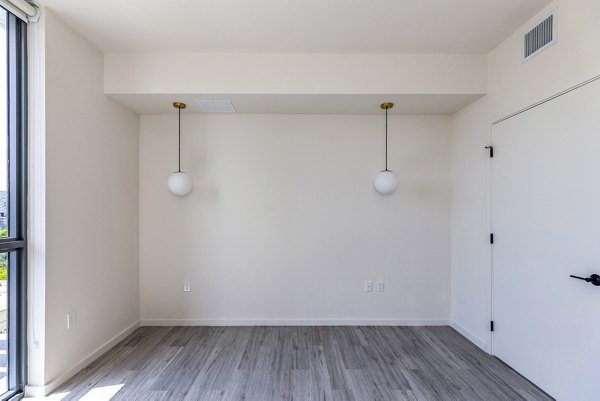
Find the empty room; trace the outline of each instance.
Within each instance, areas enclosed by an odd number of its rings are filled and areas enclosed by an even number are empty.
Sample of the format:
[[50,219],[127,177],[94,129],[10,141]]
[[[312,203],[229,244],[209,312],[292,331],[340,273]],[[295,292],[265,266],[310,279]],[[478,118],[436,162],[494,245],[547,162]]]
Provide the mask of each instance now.
[[184,0],[154,1],[0,0],[0,113],[0,400],[287,401],[599,401],[600,397],[600,25],[600,0]]

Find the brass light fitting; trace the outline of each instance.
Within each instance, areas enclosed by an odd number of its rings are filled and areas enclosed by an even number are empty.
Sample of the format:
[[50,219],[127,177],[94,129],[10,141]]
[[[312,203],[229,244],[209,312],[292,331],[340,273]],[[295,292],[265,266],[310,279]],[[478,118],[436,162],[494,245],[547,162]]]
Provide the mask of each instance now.
[[193,184],[191,179],[185,172],[181,171],[181,110],[187,107],[185,103],[177,101],[173,103],[173,107],[178,110],[178,170],[170,175],[167,182],[167,186],[172,193],[177,196],[185,196],[192,190]]
[[381,109],[385,110],[385,169],[377,174],[374,181],[374,187],[376,191],[383,195],[390,195],[395,191],[398,185],[398,180],[394,172],[388,169],[388,110],[393,107],[393,103],[389,102],[385,102],[380,105]]

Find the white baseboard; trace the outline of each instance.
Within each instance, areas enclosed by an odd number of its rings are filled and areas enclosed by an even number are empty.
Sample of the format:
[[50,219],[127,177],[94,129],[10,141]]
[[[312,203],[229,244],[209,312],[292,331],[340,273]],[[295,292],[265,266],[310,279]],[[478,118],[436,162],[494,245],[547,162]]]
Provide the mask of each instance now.
[[140,322],[135,322],[103,344],[83,359],[70,369],[63,373],[46,385],[40,386],[25,385],[25,397],[45,397],[53,391],[59,386],[65,382],[109,350],[134,331],[140,326]]
[[467,339],[475,345],[480,348],[487,353],[489,353],[489,348],[487,342],[481,339],[459,324],[456,321],[452,320],[450,322],[450,326]]
[[450,319],[438,319],[142,319],[139,326],[445,326],[450,325]]

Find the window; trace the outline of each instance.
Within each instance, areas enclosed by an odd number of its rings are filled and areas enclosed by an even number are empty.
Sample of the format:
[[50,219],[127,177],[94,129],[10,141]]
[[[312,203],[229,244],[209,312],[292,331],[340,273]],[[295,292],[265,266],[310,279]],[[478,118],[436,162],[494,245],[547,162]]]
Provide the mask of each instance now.
[[0,400],[11,398],[22,393],[25,379],[25,357],[26,335],[25,327],[26,253],[26,82],[26,23],[11,13],[0,7],[0,94],[6,101],[0,104]]

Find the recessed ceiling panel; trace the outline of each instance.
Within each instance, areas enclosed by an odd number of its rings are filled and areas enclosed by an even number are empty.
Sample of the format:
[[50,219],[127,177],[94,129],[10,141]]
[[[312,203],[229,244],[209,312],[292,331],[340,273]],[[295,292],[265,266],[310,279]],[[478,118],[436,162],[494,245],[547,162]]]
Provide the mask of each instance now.
[[217,99],[211,100],[203,99],[199,99],[195,102],[197,102],[205,113],[235,113],[236,111],[233,105],[229,99]]

